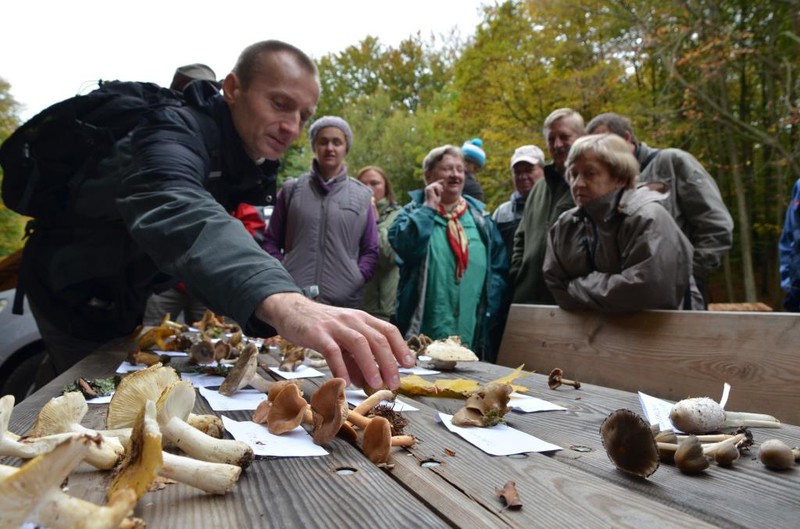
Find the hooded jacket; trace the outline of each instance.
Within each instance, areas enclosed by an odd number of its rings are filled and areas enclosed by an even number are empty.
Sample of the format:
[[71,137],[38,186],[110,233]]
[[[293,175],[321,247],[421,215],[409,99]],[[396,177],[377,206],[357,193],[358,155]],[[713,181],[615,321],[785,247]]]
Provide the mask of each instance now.
[[683,150],[673,148],[657,150],[650,147],[644,143],[638,143],[635,154],[642,167],[638,181],[640,185],[658,183],[665,185],[669,194],[662,204],[670,213],[678,226],[694,246],[693,273],[699,277],[704,277],[710,272],[719,267],[722,259],[732,246],[734,222],[722,198],[716,182],[695,157]]
[[158,285],[183,280],[189,292],[214,311],[234,318],[250,335],[264,335],[272,330],[253,316],[262,299],[277,292],[300,292],[287,272],[261,249],[239,220],[229,214],[241,202],[266,206],[274,201],[278,162],[254,163],[246,154],[227,105],[213,84],[200,81],[190,84],[184,93],[187,107],[170,107],[151,111],[131,133],[117,144],[116,152],[101,162],[97,177],[83,182],[74,192],[74,211],[58,226],[37,226],[25,250],[26,262],[31,265],[25,276],[27,292],[54,325],[63,331],[85,339],[106,340],[131,332],[141,320],[147,298]]
[[600,197],[584,207],[576,207],[562,214],[549,232],[547,252],[544,264],[544,276],[548,287],[561,308],[569,310],[589,309],[607,312],[627,312],[648,309],[677,309],[681,307],[687,290],[692,283],[691,278],[693,248],[661,203],[666,197],[661,193],[645,188],[617,190]]

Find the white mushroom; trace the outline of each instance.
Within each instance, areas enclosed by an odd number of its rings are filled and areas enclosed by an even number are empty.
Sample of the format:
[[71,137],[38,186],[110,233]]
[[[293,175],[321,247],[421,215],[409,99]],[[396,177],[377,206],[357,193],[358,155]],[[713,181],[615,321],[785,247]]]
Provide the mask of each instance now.
[[179,448],[192,457],[206,461],[233,464],[246,468],[253,459],[253,450],[247,443],[229,439],[216,439],[205,434],[187,424],[186,419],[194,406],[196,394],[190,382],[180,381],[172,384],[165,389],[157,403],[158,415],[158,422],[163,436],[171,441]]
[[705,397],[684,399],[674,404],[670,412],[670,419],[674,427],[683,432],[691,434],[703,434],[720,430],[726,428],[744,426],[772,428],[780,427],[780,423],[775,417],[764,414],[725,411],[715,400]]
[[94,442],[89,436],[72,436],[66,441],[56,446],[51,452],[38,456],[19,469],[11,470],[7,467],[0,467],[0,527],[17,528],[26,520],[41,524],[51,529],[72,529],[79,527],[90,529],[116,529],[131,512],[136,502],[136,495],[132,490],[125,489],[113,497],[105,507],[67,495],[60,488],[61,484],[86,455],[90,445]]
[[452,336],[444,340],[438,340],[434,341],[427,346],[424,354],[431,358],[431,368],[443,370],[453,370],[458,362],[472,362],[480,360],[472,351],[462,345],[458,336]]

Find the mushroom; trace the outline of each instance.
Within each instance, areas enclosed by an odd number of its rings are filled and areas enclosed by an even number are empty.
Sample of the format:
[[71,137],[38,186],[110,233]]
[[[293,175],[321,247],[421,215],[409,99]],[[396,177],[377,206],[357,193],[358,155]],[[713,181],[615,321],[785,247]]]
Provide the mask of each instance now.
[[650,427],[644,419],[633,411],[626,409],[618,409],[605,418],[601,426],[600,431],[603,445],[609,458],[618,469],[640,478],[646,478],[656,471],[659,465],[659,451]]
[[[171,384],[181,379],[174,369],[157,364],[143,370],[132,373],[123,378],[119,384],[107,408],[106,427],[111,431],[123,428],[131,428],[135,422],[141,408],[147,400],[157,401],[166,387]],[[204,414],[198,415],[190,413],[187,422],[199,430],[213,437],[221,438],[224,430],[221,420],[215,415]]]
[[453,415],[452,424],[459,426],[467,426],[490,427],[502,422],[504,416],[509,410],[507,405],[513,389],[509,384],[491,383],[481,388],[468,397],[464,406]]
[[171,347],[167,344],[166,340],[179,334],[179,330],[166,326],[158,326],[147,329],[138,339],[137,344],[138,351],[142,351],[150,349],[168,350]]
[[232,396],[241,389],[248,385],[267,394],[271,383],[258,374],[258,349],[254,344],[250,343],[244,349],[234,365],[228,373],[218,391],[221,395],[228,396]]
[[214,345],[208,338],[204,337],[190,346],[188,353],[188,361],[193,364],[206,365],[213,363],[215,360],[215,352]]
[[290,372],[294,372],[304,362],[306,350],[304,347],[295,345],[285,341],[283,341],[280,347],[282,358],[279,367],[279,371]]
[[679,443],[674,455],[674,461],[677,468],[684,474],[697,474],[709,467],[709,461],[705,454],[702,446],[695,436],[690,435],[684,440]]
[[161,434],[157,422],[156,404],[152,401],[147,401],[133,429],[134,434],[130,437],[128,454],[110,488],[128,486],[134,489],[140,497],[155,477],[154,470],[161,476],[213,494],[225,494],[235,485],[242,471],[241,467],[229,464],[203,461],[162,451]]
[[736,446],[728,444],[714,452],[714,461],[720,466],[729,467],[741,456]]
[[148,400],[142,408],[132,429],[126,454],[116,471],[113,479],[108,489],[108,497],[113,497],[124,489],[129,489],[134,491],[138,500],[148,491],[158,475],[159,471],[163,465],[161,433],[157,425],[155,406],[153,402]]
[[729,427],[747,426],[758,427],[780,427],[780,422],[773,416],[755,413],[725,411],[715,400],[705,397],[683,399],[674,404],[670,412],[670,420],[676,429],[689,434],[702,434],[716,431]]
[[207,435],[189,425],[186,420],[195,403],[195,391],[190,382],[186,381],[179,381],[168,386],[159,398],[157,404],[157,418],[163,437],[171,441],[179,448],[192,457],[206,461],[235,464],[245,468],[249,465],[253,458],[253,450],[248,444],[241,441],[230,439],[217,439]]
[[575,381],[563,378],[563,370],[559,368],[554,368],[550,373],[548,377],[548,385],[550,389],[554,390],[563,385],[568,385],[573,387],[578,390],[581,386],[580,381]]
[[[271,387],[266,400],[261,402],[253,414],[253,421],[260,424],[267,424],[269,432],[274,435],[279,435],[293,430],[303,422],[313,423],[313,415],[307,402],[303,397],[302,392],[297,384],[289,380],[281,382],[278,390],[274,391]],[[277,382],[273,387],[278,386]]]
[[770,439],[760,444],[758,458],[768,469],[775,470],[785,470],[791,468],[795,463],[795,456],[791,448],[782,441],[775,439]]
[[389,421],[382,417],[374,417],[369,422],[364,429],[362,441],[362,450],[373,463],[378,464],[387,464],[392,446],[400,446],[405,447],[412,446],[415,442],[414,437],[408,435],[392,436],[391,431],[391,425]]
[[88,436],[76,435],[55,446],[52,451],[36,457],[20,468],[10,471],[5,466],[0,473],[0,527],[18,527],[26,520],[37,522],[52,529],[72,529],[79,527],[102,529],[116,529],[131,512],[136,502],[136,494],[128,488],[113,496],[105,507],[64,494],[60,487],[69,474],[84,458],[94,440]]
[[394,401],[396,397],[396,393],[394,391],[387,389],[381,389],[371,393],[368,397],[356,406],[353,410],[353,412],[363,415],[367,415],[371,410],[384,401]]
[[80,423],[88,411],[88,405],[82,392],[76,391],[64,393],[60,396],[52,398],[42,407],[31,431],[30,436],[39,437],[58,433],[71,432],[84,433],[90,435],[103,435],[114,446],[118,446],[121,454],[123,451],[123,447],[116,438],[128,438],[131,434],[131,428],[122,428],[111,430],[95,430],[84,427]]
[[[6,395],[0,399],[0,456],[11,456],[23,459],[30,459],[51,451],[58,445],[71,438],[80,436],[80,433],[56,433],[39,437],[28,437],[22,438],[8,431],[8,427],[14,404],[14,395]],[[107,441],[110,438],[103,438],[98,435],[91,436],[96,442],[89,446],[86,462],[99,469],[111,469],[118,463],[123,451],[121,445],[117,442],[113,444]]]
[[453,370],[458,362],[472,362],[480,360],[472,351],[461,344],[460,337],[456,336],[451,336],[444,340],[437,340],[430,343],[425,349],[425,353],[431,360],[431,368],[443,370]]
[[165,364],[169,362],[171,358],[167,355],[162,355],[149,351],[137,351],[139,350],[130,352],[127,356],[126,359],[130,364],[135,365],[139,364],[149,366],[159,363]]
[[311,395],[310,402],[313,423],[312,436],[315,444],[325,445],[332,441],[348,417],[349,408],[345,396],[346,383],[344,379],[338,378],[333,378],[326,381]]

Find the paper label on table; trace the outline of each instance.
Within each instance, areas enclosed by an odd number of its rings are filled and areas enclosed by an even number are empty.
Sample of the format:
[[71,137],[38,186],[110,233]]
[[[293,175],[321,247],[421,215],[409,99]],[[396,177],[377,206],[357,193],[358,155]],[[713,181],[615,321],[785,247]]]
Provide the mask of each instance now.
[[560,446],[544,441],[521,431],[512,428],[504,424],[499,424],[492,427],[460,427],[452,424],[452,416],[437,411],[437,418],[450,431],[457,434],[478,448],[491,455],[502,456],[530,452],[544,452],[562,450]]
[[[367,397],[367,396],[363,389],[347,389],[345,392],[345,396],[348,403],[354,406],[357,406],[363,402]],[[392,410],[396,412],[411,411],[417,411],[419,409],[398,399],[393,402],[389,401],[381,401],[379,404],[385,405],[391,407]]]
[[731,387],[729,383],[725,382],[723,386],[723,391],[722,396],[719,402],[720,406],[720,407],[724,409],[730,394]]
[[638,393],[645,418],[652,425],[657,424],[660,430],[674,430],[677,432],[671,422],[669,416],[673,403],[647,395],[641,392]]
[[189,353],[182,351],[171,351],[153,350],[152,352],[156,354],[161,355],[172,357],[187,357]]
[[410,368],[399,368],[398,371],[402,374],[411,374],[423,376],[424,375],[434,375],[442,373],[437,370],[429,369],[417,366]]
[[203,373],[189,373],[183,372],[181,375],[181,379],[190,381],[194,387],[219,387],[224,381],[225,377],[216,375],[211,375]]
[[141,364],[131,364],[127,361],[123,361],[118,367],[115,372],[115,373],[119,374],[123,374],[142,370],[148,367],[148,366]]
[[86,399],[87,404],[109,404],[113,395],[113,391],[112,394],[95,397],[90,399]]
[[507,406],[514,410],[527,413],[531,412],[560,411],[568,409],[541,399],[516,392],[512,392]]
[[256,456],[295,457],[323,456],[330,454],[324,448],[313,443],[312,437],[299,425],[295,430],[279,435],[270,434],[266,426],[249,421],[237,421],[222,415],[222,419],[224,426],[236,440],[245,442],[251,446]]
[[221,395],[218,391],[199,386],[198,390],[201,395],[206,399],[213,410],[218,411],[247,410],[251,411],[256,409],[260,402],[266,399],[267,395],[263,392],[253,389],[241,389],[230,397]]
[[270,367],[270,370],[274,373],[285,379],[291,379],[312,378],[325,376],[325,374],[311,367],[305,365],[301,365],[293,372],[282,371],[275,367]]

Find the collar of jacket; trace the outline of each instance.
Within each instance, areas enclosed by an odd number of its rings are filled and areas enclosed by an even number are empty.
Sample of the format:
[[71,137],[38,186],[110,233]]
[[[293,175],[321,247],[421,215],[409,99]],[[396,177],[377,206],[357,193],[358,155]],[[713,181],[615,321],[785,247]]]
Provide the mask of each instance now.
[[550,163],[544,167],[544,179],[548,187],[569,187],[564,174],[558,171],[554,163]]
[[327,180],[323,178],[319,169],[318,161],[315,158],[312,162],[310,173],[313,181],[318,185],[321,191],[325,194],[329,193],[334,185],[348,178],[346,164],[342,163],[337,174],[333,177]]
[[578,208],[578,216],[584,218],[588,218],[596,224],[606,223],[612,219],[613,217],[621,212],[619,208],[621,202],[626,191],[631,191],[633,190],[616,189],[598,198],[586,205]]

